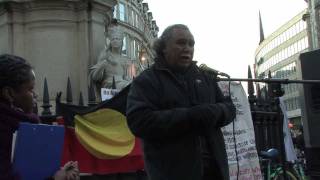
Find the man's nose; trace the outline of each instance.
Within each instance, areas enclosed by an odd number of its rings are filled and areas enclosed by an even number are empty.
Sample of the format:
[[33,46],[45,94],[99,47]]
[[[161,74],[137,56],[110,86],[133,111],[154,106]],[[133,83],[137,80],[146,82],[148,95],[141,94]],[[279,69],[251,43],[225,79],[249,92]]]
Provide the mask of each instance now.
[[191,46],[187,44],[187,45],[184,46],[183,51],[188,52],[192,52],[193,50],[193,46]]

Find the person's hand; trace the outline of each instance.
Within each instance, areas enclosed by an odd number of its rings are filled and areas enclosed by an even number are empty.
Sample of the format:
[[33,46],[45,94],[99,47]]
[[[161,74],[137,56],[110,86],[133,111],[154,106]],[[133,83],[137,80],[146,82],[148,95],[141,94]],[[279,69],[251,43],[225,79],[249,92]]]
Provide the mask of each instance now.
[[54,176],[54,180],[65,180],[66,178],[66,171],[61,169],[60,170],[56,172]]
[[215,104],[201,104],[199,105],[198,105],[191,107],[188,114],[192,121],[193,126],[198,128],[200,130],[207,129],[205,128],[211,127],[215,127],[217,123],[217,121],[221,118],[222,114],[222,110],[221,107]]
[[217,104],[221,107],[221,108],[223,112],[223,118],[218,122],[218,126],[221,127],[222,127],[230,123],[235,120],[236,116],[236,108],[232,101],[231,97],[229,96],[228,96],[224,98],[223,102]]
[[57,180],[78,180],[80,179],[78,165],[77,161],[69,161],[55,174],[54,179]]
[[80,179],[79,175],[78,162],[76,161],[70,161],[66,163],[62,169],[66,172],[66,179],[69,180],[78,180]]

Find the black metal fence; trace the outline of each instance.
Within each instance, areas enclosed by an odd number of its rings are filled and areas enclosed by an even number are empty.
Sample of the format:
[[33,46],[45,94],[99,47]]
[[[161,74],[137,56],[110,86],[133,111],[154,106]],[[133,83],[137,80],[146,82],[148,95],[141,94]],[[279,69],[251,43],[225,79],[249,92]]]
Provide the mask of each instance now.
[[[257,87],[257,93],[255,93],[253,82],[249,80],[248,85],[248,98],[250,105],[254,128],[255,132],[256,146],[258,153],[261,151],[265,151],[271,148],[275,148],[279,150],[280,154],[278,161],[284,163],[285,159],[284,139],[283,128],[283,115],[282,111],[280,107],[280,103],[279,98],[284,95],[284,90],[283,92],[281,88],[281,84],[277,83],[271,83],[267,84],[260,90],[259,84]],[[248,73],[248,79],[252,79],[251,71],[249,66]],[[271,74],[269,72],[269,78],[271,78]]]

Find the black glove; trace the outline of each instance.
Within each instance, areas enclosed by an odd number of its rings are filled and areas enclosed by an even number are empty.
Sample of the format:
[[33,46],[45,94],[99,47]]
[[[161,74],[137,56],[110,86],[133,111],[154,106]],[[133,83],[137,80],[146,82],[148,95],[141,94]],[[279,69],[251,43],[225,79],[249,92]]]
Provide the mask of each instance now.
[[210,127],[216,127],[219,120],[223,115],[223,109],[217,104],[200,104],[202,105],[197,105],[190,108],[188,112],[188,116],[191,120],[191,123],[193,127],[200,131],[204,130]]
[[233,121],[236,117],[236,108],[232,101],[231,97],[229,96],[228,96],[224,98],[222,102],[216,104],[219,105],[221,107],[223,114],[221,118],[219,119],[218,126],[221,127],[222,127],[228,124]]

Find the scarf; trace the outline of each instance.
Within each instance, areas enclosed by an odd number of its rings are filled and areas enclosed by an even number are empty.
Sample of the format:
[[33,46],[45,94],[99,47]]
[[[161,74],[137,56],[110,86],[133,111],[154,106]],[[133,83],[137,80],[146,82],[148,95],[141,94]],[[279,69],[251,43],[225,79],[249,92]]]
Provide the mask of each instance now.
[[0,180],[12,180],[19,179],[19,177],[13,173],[11,161],[12,141],[13,134],[19,127],[19,123],[22,122],[39,123],[40,121],[38,116],[34,114],[29,114],[25,113],[19,109],[17,108],[13,108],[9,106],[6,104],[0,102],[0,157],[0,163],[1,161],[0,169]]

